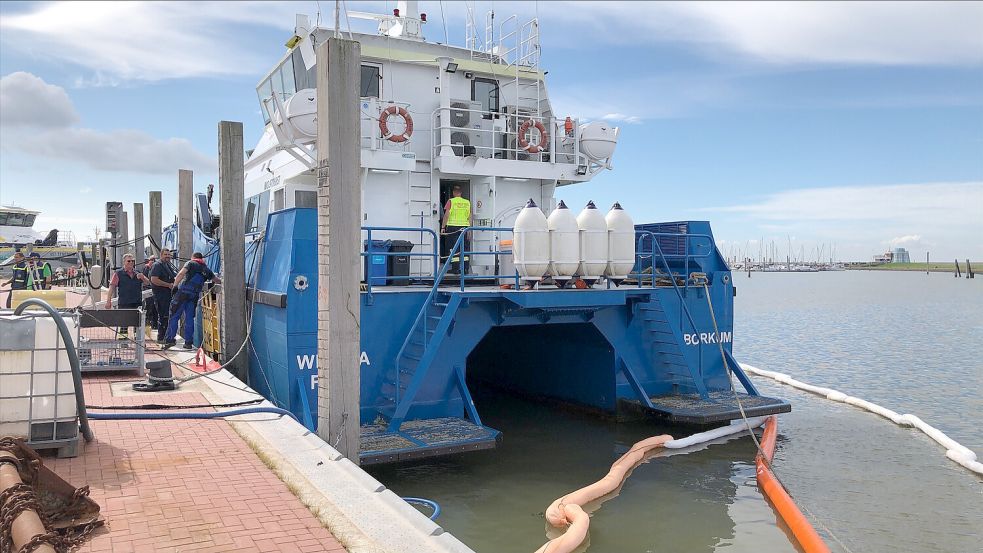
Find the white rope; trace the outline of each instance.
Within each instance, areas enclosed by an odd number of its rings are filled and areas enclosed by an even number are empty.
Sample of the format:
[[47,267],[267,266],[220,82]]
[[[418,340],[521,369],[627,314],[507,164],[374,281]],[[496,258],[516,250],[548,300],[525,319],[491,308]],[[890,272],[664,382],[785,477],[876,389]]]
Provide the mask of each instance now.
[[978,462],[976,453],[948,437],[945,433],[926,423],[914,414],[900,414],[884,407],[853,396],[828,388],[811,385],[797,380],[786,374],[757,368],[747,364],[741,363],[741,367],[749,373],[770,378],[787,385],[824,397],[829,400],[849,404],[877,414],[891,421],[900,426],[915,427],[934,440],[946,449],[946,457],[973,472],[979,474],[983,474],[983,463]]

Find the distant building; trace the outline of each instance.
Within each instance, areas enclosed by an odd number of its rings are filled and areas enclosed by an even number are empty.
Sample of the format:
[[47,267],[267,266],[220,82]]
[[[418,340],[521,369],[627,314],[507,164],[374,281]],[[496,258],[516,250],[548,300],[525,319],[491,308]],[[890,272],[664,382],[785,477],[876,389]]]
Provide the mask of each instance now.
[[891,263],[893,258],[893,252],[888,251],[883,254],[873,256],[873,263]]
[[904,248],[898,247],[892,252],[892,256],[891,263],[910,263],[909,252]]

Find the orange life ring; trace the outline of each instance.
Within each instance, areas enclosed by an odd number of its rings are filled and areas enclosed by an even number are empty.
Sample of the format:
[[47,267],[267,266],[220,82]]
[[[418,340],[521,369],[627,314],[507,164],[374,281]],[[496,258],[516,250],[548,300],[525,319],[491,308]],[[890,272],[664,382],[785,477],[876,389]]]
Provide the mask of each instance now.
[[[393,142],[400,143],[408,141],[413,132],[413,119],[405,108],[393,105],[383,110],[378,120],[381,133],[383,138]],[[402,134],[394,134],[389,131],[388,126],[388,118],[393,115],[399,115],[404,119],[406,128]]]
[[[535,154],[545,150],[545,145],[548,141],[549,136],[545,128],[541,122],[530,119],[522,124],[519,130],[519,146],[529,153]],[[538,144],[532,144],[526,140],[525,136],[531,127],[536,128],[540,134],[540,139]]]

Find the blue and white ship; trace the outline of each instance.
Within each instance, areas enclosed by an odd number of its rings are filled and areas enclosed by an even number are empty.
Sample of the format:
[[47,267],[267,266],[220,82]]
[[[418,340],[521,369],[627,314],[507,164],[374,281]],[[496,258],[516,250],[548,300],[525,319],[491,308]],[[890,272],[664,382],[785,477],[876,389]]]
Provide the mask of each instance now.
[[[548,398],[612,415],[653,415],[674,423],[717,425],[742,417],[789,411],[788,402],[761,396],[732,357],[734,283],[706,221],[630,225],[627,237],[612,232],[574,229],[573,264],[550,258],[550,248],[537,252],[515,222],[527,205],[542,211],[542,220],[557,210],[556,188],[585,182],[611,167],[619,130],[600,121],[590,122],[554,112],[540,65],[539,21],[487,16],[482,26],[470,20],[464,48],[425,41],[426,14],[419,13],[415,2],[401,2],[391,15],[349,14],[378,21],[378,34],[350,33],[361,45],[361,139],[362,233],[367,249],[361,305],[361,463],[368,464],[495,447],[502,433],[483,424],[470,389],[486,383],[520,394]],[[257,94],[267,127],[245,164],[247,269],[252,309],[249,384],[314,430],[317,419],[317,276],[316,111],[314,47],[335,33],[298,16],[295,39],[283,59],[258,83]],[[440,250],[440,218],[453,186],[460,186],[472,206],[472,224],[443,256]],[[591,258],[585,249],[592,238],[629,248],[626,271],[610,269],[625,259]],[[451,274],[452,259],[467,258],[462,274]]]

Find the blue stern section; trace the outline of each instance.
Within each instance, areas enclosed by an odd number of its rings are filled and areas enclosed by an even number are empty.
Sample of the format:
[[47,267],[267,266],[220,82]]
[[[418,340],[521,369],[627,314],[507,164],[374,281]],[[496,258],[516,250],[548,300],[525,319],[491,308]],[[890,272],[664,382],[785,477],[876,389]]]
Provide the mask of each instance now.
[[[761,397],[731,356],[734,287],[729,269],[714,245],[709,222],[690,221],[636,226],[638,260],[634,272],[619,287],[598,285],[591,289],[502,289],[496,280],[475,280],[464,287],[446,280],[446,265],[435,274],[411,278],[408,286],[371,286],[361,293],[361,379],[362,463],[387,462],[422,456],[493,447],[501,433],[484,426],[469,391],[473,385],[489,385],[536,397],[545,397],[612,414],[629,410],[681,423],[718,424],[740,417],[740,407],[750,416],[790,410],[787,401]],[[262,245],[247,251],[247,270],[259,262],[254,280],[250,273],[250,301],[254,302],[249,385],[314,429],[317,417],[317,319],[316,210],[300,208],[271,213]],[[743,391],[733,391],[728,371],[733,372]]]

